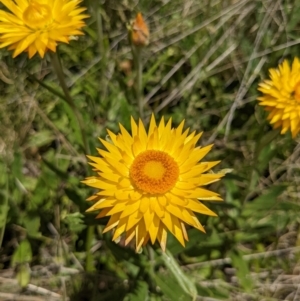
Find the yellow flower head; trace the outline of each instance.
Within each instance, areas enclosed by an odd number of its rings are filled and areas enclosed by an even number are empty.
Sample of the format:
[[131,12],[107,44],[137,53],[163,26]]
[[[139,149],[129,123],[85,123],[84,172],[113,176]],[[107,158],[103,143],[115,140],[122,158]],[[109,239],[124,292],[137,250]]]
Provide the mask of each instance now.
[[77,7],[82,0],[0,0],[10,11],[10,13],[0,9],[0,48],[8,46],[10,50],[14,49],[13,58],[26,50],[30,59],[38,52],[42,58],[47,50],[56,51],[57,42],[61,42],[68,43],[71,36],[84,34],[79,30],[86,24],[82,21],[89,16],[81,13],[87,9]]
[[300,62],[298,58],[294,58],[291,68],[287,60],[280,64],[278,69],[269,69],[270,76],[270,80],[266,80],[259,84],[258,90],[262,92],[264,95],[258,98],[260,106],[265,106],[265,110],[270,112],[268,116],[268,119],[275,129],[281,127],[281,134],[286,133],[290,128],[293,138],[299,133],[300,129]]
[[126,234],[125,243],[127,245],[135,237],[137,251],[151,239],[152,245],[157,240],[165,251],[167,238],[167,231],[171,232],[183,246],[188,238],[185,223],[205,232],[203,227],[198,220],[194,212],[212,216],[217,216],[200,201],[222,201],[218,194],[201,187],[218,181],[224,174],[205,173],[220,162],[198,162],[211,150],[212,145],[201,148],[195,146],[202,134],[189,133],[189,128],[183,132],[184,121],[176,128],[171,128],[171,118],[166,124],[163,117],[157,127],[153,114],[147,134],[141,119],[137,125],[131,117],[131,136],[120,123],[120,133],[116,135],[108,130],[110,142],[100,139],[107,150],[98,149],[100,157],[89,156],[91,163],[99,175],[85,179],[83,183],[101,190],[87,200],[97,201],[88,211],[101,210],[97,218],[111,216],[104,232],[115,229],[113,237],[114,242],[124,233]]

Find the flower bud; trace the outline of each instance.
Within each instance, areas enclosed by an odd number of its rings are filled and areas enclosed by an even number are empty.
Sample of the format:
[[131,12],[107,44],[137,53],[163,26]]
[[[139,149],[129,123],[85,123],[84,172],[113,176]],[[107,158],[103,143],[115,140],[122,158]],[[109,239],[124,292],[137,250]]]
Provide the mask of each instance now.
[[141,13],[139,12],[136,16],[135,20],[132,21],[129,27],[129,32],[130,38],[133,44],[138,47],[143,47],[148,45],[149,41],[149,31],[148,27],[143,18]]

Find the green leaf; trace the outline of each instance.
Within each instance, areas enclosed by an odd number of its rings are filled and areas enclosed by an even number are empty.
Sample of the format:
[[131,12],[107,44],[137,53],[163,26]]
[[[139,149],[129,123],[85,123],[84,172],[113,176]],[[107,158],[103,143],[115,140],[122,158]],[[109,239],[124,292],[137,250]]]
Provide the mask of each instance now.
[[[300,8],[299,2],[295,1],[292,5],[291,13],[287,20],[288,22],[286,29],[288,33],[289,32],[295,28],[299,22]],[[288,5],[287,3],[286,6]],[[286,10],[288,10],[287,8]]]
[[270,143],[279,135],[278,131],[274,130],[273,130],[264,135],[256,145],[256,147],[254,157],[259,159],[260,162],[264,162],[263,161],[267,164],[274,151],[274,146]]
[[40,147],[48,144],[53,141],[55,137],[53,133],[51,131],[47,130],[42,130],[38,132],[31,136],[30,137],[29,142],[29,146],[31,146]]
[[[7,214],[9,209],[8,202],[8,181],[6,187],[6,191],[5,195],[0,195],[0,229],[4,227],[6,223]],[[1,243],[0,246],[1,248]]]
[[105,239],[106,243],[109,249],[117,260],[119,261],[122,260],[126,261],[130,260],[139,262],[140,256],[136,253],[130,248],[122,248],[119,244],[115,244],[117,243],[111,241],[111,237],[108,238],[106,234]]
[[142,281],[137,281],[137,283],[133,293],[128,294],[124,299],[124,301],[147,301],[149,300],[148,291],[148,285],[146,282]]
[[[8,176],[6,180],[5,190],[5,194],[0,194],[0,248],[1,250],[4,235],[6,222],[7,222],[7,215],[9,210],[8,199],[9,191],[9,187]],[[6,169],[4,170],[6,171]],[[6,172],[4,173],[6,174]]]
[[39,230],[40,226],[40,216],[36,215],[32,213],[29,213],[25,215],[23,219],[23,224],[25,227],[27,231],[27,234],[34,237],[39,236],[40,236]]
[[183,271],[176,261],[171,253],[167,250],[168,251],[162,253],[162,258],[165,264],[173,275],[174,277],[177,281],[179,285],[184,291],[195,299],[197,295],[197,289],[193,280],[184,274]]
[[43,81],[41,81],[33,75],[27,72],[28,77],[32,80],[37,82],[43,87],[53,94],[57,96],[63,100],[66,101],[66,99],[64,95],[59,92],[54,88],[50,86]]
[[251,292],[253,288],[253,282],[249,272],[248,262],[247,262],[243,259],[242,254],[238,253],[232,252],[230,258],[231,256],[232,264],[236,270],[236,275],[238,279],[240,284],[247,292]]
[[155,62],[143,76],[143,81],[145,86],[147,82],[148,82],[156,71],[167,58],[172,55],[172,50],[170,49],[167,50],[169,51],[165,51],[162,55],[159,56]]
[[17,280],[19,284],[22,288],[26,287],[29,283],[30,279],[30,269],[28,265],[29,264],[21,264],[19,267],[16,277]]
[[80,213],[79,212],[75,212],[75,213],[68,214],[64,217],[63,221],[68,225],[69,229],[75,233],[79,233],[80,232],[84,229],[86,228],[86,226],[83,221],[84,216]]
[[22,170],[23,162],[23,158],[21,153],[16,152],[14,155],[14,160],[11,166],[11,171],[14,176],[19,179],[21,179],[23,176]]
[[225,282],[224,285],[219,285],[215,287],[211,287],[209,288],[205,287],[201,287],[198,283],[197,285],[198,295],[202,297],[213,297],[213,299],[214,301],[221,300],[228,300],[229,298],[228,286]]
[[58,168],[51,162],[44,157],[42,159],[46,166],[52,171],[60,178],[63,180],[67,180],[68,178],[68,173],[63,171]]
[[65,193],[69,200],[71,201],[78,206],[81,212],[83,212],[89,207],[88,203],[84,201],[82,197],[78,194],[74,188],[73,189],[69,188],[65,188]]
[[31,246],[28,240],[27,241],[26,239],[22,241],[14,252],[12,258],[12,263],[11,261],[12,266],[14,266],[18,264],[21,264],[30,262],[32,259],[32,253]]
[[250,213],[251,214],[256,211],[263,210],[269,210],[273,208],[276,205],[277,201],[277,197],[281,195],[286,189],[286,185],[280,185],[282,186],[277,185],[279,186],[274,186],[269,189],[268,192],[260,196],[252,201],[247,203],[245,206],[244,210],[244,214]]
[[38,208],[38,207],[42,205],[45,199],[49,194],[49,189],[47,185],[45,185],[45,182],[43,178],[41,177],[40,177],[36,186],[31,197],[31,201],[32,207]]
[[292,211],[297,214],[300,210],[300,206],[299,204],[287,201],[283,201],[285,202],[280,202],[279,207],[281,210],[288,211]]
[[177,301],[191,301],[191,297],[182,290],[181,286],[179,286],[177,282],[173,277],[169,277],[169,274],[166,278],[166,275],[156,274],[152,273],[152,277],[163,293],[170,301],[176,300]]
[[73,132],[72,136],[74,136],[76,142],[80,144],[82,144],[83,143],[80,128],[80,126],[76,117],[76,115],[75,113],[66,102],[62,102],[64,112],[68,115],[70,128],[72,128],[74,132]]

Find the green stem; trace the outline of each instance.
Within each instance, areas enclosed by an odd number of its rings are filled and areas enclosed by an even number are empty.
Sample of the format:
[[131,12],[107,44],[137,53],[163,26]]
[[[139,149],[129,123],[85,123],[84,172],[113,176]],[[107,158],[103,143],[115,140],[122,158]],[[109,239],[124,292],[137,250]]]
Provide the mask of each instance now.
[[135,84],[136,90],[136,96],[138,104],[140,118],[143,120],[144,118],[144,108],[143,89],[143,84],[142,80],[143,72],[142,58],[141,54],[142,54],[141,48],[137,47],[136,47],[131,43],[132,52],[133,56],[135,69],[136,73],[136,86]]
[[103,60],[105,50],[104,45],[104,37],[103,30],[102,19],[101,10],[100,10],[97,5],[95,8],[96,16],[97,31],[98,35],[98,45],[99,53]]
[[56,53],[50,53],[51,61],[54,70],[60,83],[61,87],[63,90],[65,97],[66,98],[64,98],[72,110],[78,122],[80,129],[85,152],[86,154],[90,154],[90,151],[89,146],[87,142],[86,136],[85,129],[82,117],[71,96],[69,90],[67,86],[59,57]]
[[[6,186],[6,193],[4,197],[4,204],[2,208],[4,208],[4,211],[6,211],[4,217],[3,226],[0,230],[0,248],[1,250],[4,235],[5,231],[7,215],[8,211],[8,196],[9,194],[8,177],[7,175]],[[5,174],[8,175],[7,170]]]
[[[98,50],[100,57],[99,66],[102,72],[105,73],[106,71],[107,62],[108,54],[107,47],[107,43],[103,30],[103,17],[102,12],[103,12],[101,4],[99,8],[99,2],[95,1],[94,2],[94,7],[96,22],[97,27],[98,45]],[[100,94],[99,92],[98,98],[100,102],[102,98],[103,99],[106,98],[108,82],[106,78],[107,77],[101,77],[100,82],[101,87],[103,87],[103,88]]]
[[149,243],[147,246],[148,255],[150,264],[150,272],[153,273],[154,273],[154,269],[155,257],[155,250],[154,252],[152,245],[151,247]]
[[93,240],[95,227],[93,226],[89,226],[87,229],[87,233],[85,245],[86,252],[86,256],[85,269],[87,272],[91,272],[95,270],[94,268],[93,261],[93,255],[91,251],[91,248]]
[[[72,110],[78,122],[80,128],[84,149],[86,154],[90,154],[90,150],[87,141],[86,137],[85,128],[82,117],[71,96],[68,88],[66,84],[64,75],[59,57],[55,52],[50,54],[52,64],[55,72],[57,76],[64,93],[66,101]],[[91,252],[91,248],[94,234],[94,226],[89,226],[87,229],[87,234],[85,248],[86,246],[86,265],[85,267],[87,272],[93,271],[93,257]]]
[[143,84],[142,80],[143,72],[142,60],[141,53],[140,49],[138,49],[137,54],[137,97],[139,108],[139,112],[142,119],[144,118],[144,108],[143,91]]
[[249,184],[246,190],[245,198],[244,199],[242,203],[243,203],[244,205],[247,200],[250,193],[254,191],[256,186],[257,186],[257,182],[259,177],[260,172],[257,168],[258,165],[259,167],[259,159],[260,155],[264,148],[272,142],[279,134],[279,130],[273,130],[267,134],[262,133],[260,138],[256,144],[255,147],[254,155],[253,160],[251,165],[251,169],[250,178],[248,182]]

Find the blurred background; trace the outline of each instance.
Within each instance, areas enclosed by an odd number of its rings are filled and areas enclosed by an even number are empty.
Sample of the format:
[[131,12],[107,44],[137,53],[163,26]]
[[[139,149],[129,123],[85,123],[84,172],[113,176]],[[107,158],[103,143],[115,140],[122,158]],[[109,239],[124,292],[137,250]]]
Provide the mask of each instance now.
[[131,114],[136,120],[139,115],[134,89],[135,80],[131,49],[128,41],[127,24],[141,11],[150,30],[150,43],[142,50],[143,72],[143,89],[146,123],[153,110],[158,121],[161,116],[172,117],[175,127],[185,118],[187,128],[204,132],[200,145],[214,144],[214,148],[205,159],[222,161],[215,169],[233,169],[222,180],[208,188],[219,193],[225,201],[207,204],[219,217],[198,216],[205,228],[206,234],[192,228],[187,231],[190,239],[185,249],[169,234],[168,239],[168,259],[156,245],[136,255],[133,247],[111,242],[112,233],[101,234],[107,219],[95,220],[95,213],[84,213],[90,204],[85,201],[94,191],[80,182],[87,176],[93,175],[86,158],[79,127],[73,112],[61,96],[62,91],[47,54],[43,60],[36,56],[30,60],[24,53],[13,59],[10,51],[2,49],[0,53],[0,299],[17,301],[66,300],[82,301],[104,300],[144,301],[227,300],[300,300],[300,214],[299,188],[300,184],[299,139],[292,140],[290,133],[282,135],[273,130],[266,119],[267,113],[256,103],[258,83],[267,78],[269,68],[275,68],[284,59],[291,61],[299,54],[300,32],[300,1],[260,0],[184,0],[114,0],[104,1],[88,0],[80,4],[86,6],[91,17],[86,20],[85,34],[58,48],[67,84],[73,99],[83,118],[90,154],[97,155],[96,147],[101,147],[98,137],[106,138],[106,127],[117,134],[121,122],[129,131]]

